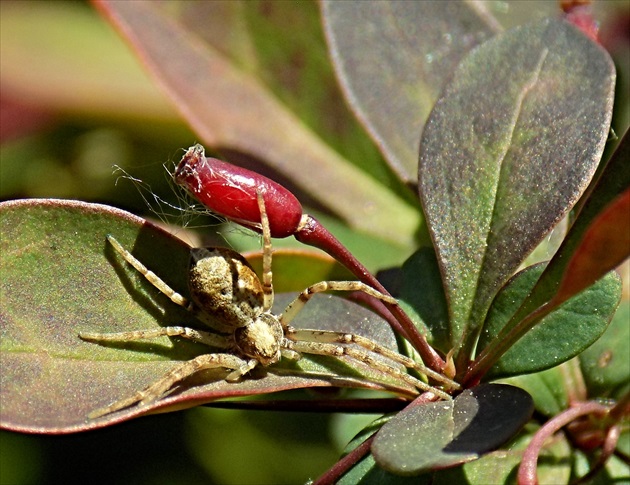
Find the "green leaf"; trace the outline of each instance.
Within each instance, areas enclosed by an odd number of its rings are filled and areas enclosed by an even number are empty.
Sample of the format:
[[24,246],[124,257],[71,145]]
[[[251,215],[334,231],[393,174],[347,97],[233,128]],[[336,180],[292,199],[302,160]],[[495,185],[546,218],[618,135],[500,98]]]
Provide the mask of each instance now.
[[338,481],[338,485],[354,485],[358,484],[365,485],[431,485],[431,477],[427,475],[411,477],[396,475],[385,470],[377,465],[373,456],[370,454],[365,457],[350,470]]
[[[520,340],[513,342],[509,333],[504,338],[512,342],[510,348],[489,371],[487,378],[493,378],[540,371],[557,365],[577,355],[593,343],[603,334],[614,314],[620,300],[622,287],[620,278],[615,272],[611,272],[594,285],[575,296],[544,317],[527,333]],[[544,270],[544,263],[527,268],[519,273],[499,292],[488,313],[488,318],[478,344],[481,351],[497,337],[530,292]]]
[[453,346],[462,345],[458,360],[467,362],[493,297],[528,254],[576,202],[588,184],[601,157],[610,124],[615,76],[612,62],[606,52],[565,21],[545,20],[511,30],[473,49],[456,70],[450,83],[436,104],[423,133],[419,171],[419,190],[428,223],[436,246],[450,308]]
[[[630,151],[630,136],[626,133],[598,180],[592,183],[580,204],[579,213],[562,244],[527,297],[502,330],[502,334],[483,350],[469,370],[466,380],[474,381],[484,374],[509,347],[513,341],[524,334],[544,315],[551,312],[572,295],[598,279],[628,256],[630,246],[627,241],[630,229],[627,214],[627,208],[630,183],[630,166],[627,162]],[[509,340],[505,338],[508,333],[512,335]]]
[[[173,303],[120,258],[106,242],[106,234],[112,234],[138,258],[176,290],[186,296],[189,250],[187,245],[149,223],[126,212],[100,205],[50,199],[7,202],[0,204],[0,227],[2,234],[0,324],[2,365],[0,369],[0,421],[5,428],[27,432],[64,433],[101,427],[158,409],[190,407],[222,397],[255,394],[295,388],[329,385],[398,390],[403,393],[408,392],[357,361],[316,356],[305,357],[298,362],[281,362],[271,368],[253,370],[252,376],[235,383],[224,382],[225,373],[221,370],[205,372],[183,382],[173,394],[142,409],[135,407],[92,421],[87,420],[88,413],[142,389],[174,367],[176,361],[187,360],[209,351],[207,347],[179,339],[159,339],[102,345],[83,341],[77,336],[80,331],[115,332],[185,324],[193,319],[187,311]],[[295,326],[358,333],[396,350],[394,334],[382,319],[353,303],[330,296],[324,296],[308,304],[295,321]],[[294,295],[277,295],[278,306],[286,304]],[[372,384],[361,383],[362,375],[377,380]]]
[[377,142],[391,166],[403,181],[416,183],[418,142],[425,122],[446,81],[463,56],[472,48],[498,31],[498,25],[479,6],[465,2],[342,2],[325,0],[322,5],[323,17],[335,67],[351,107]]
[[533,400],[525,391],[512,386],[496,384],[483,384],[474,388],[466,390],[452,400],[411,405],[387,422],[378,433],[372,445],[372,452],[377,463],[386,470],[401,475],[417,475],[425,471],[453,466],[476,459],[481,455],[498,447],[512,437],[529,419],[533,411]]
[[218,48],[204,41],[158,2],[123,2],[99,0],[97,4],[127,39],[200,137],[209,147],[233,150],[256,157],[310,195],[321,205],[356,229],[408,244],[413,241],[414,233],[421,219],[419,211],[337,153],[287,109],[255,75],[235,63]]

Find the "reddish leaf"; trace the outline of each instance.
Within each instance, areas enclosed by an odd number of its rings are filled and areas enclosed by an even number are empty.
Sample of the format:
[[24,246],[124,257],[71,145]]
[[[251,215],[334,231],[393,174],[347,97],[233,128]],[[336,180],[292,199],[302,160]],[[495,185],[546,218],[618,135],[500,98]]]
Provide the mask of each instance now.
[[[324,357],[304,358],[298,362],[282,362],[272,368],[258,369],[238,383],[227,383],[221,370],[205,372],[188,379],[169,397],[140,409],[136,407],[93,421],[85,419],[89,412],[141,390],[180,362],[209,351],[207,347],[176,339],[160,339],[105,345],[82,341],[77,335],[79,331],[108,332],[154,328],[160,325],[179,325],[194,321],[189,313],[171,302],[134,270],[124,263],[106,242],[105,235],[110,233],[177,291],[187,295],[188,246],[147,222],[120,210],[105,206],[63,200],[23,200],[0,204],[0,226],[2,233],[0,328],[2,335],[0,378],[0,421],[4,428],[28,432],[65,433],[101,427],[153,411],[189,407],[223,397],[264,393],[293,388],[334,385],[382,389],[390,388],[409,395],[409,388],[401,387],[357,362]],[[396,349],[395,339],[388,325],[372,313],[350,302],[329,295],[307,305],[295,320],[295,326],[356,332]],[[382,383],[366,384],[358,381],[362,375],[369,375]],[[292,295],[277,295],[278,307],[286,304]]]
[[563,279],[554,300],[562,301],[590,286],[608,271],[616,267],[629,256],[630,250],[630,187],[597,216],[583,236],[582,241],[573,255],[564,273]]

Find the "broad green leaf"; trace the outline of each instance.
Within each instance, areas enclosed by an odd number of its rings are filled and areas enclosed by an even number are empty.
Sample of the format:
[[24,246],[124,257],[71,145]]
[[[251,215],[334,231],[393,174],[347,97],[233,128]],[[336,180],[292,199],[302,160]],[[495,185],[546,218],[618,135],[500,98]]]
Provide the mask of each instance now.
[[[611,320],[620,301],[622,285],[619,277],[615,272],[611,272],[594,285],[573,297],[545,316],[527,333],[520,340],[513,342],[509,349],[490,370],[487,377],[493,378],[540,371],[557,365],[577,355],[593,343],[603,334]],[[521,271],[499,292],[488,313],[488,317],[477,347],[482,350],[499,335],[504,327],[529,293],[544,270],[544,265],[540,264]],[[505,338],[510,339],[509,333]]]
[[[503,329],[501,335],[484,349],[465,378],[474,381],[486,372],[509,347],[513,341],[527,332],[544,315],[551,312],[573,294],[585,288],[629,256],[628,236],[627,195],[630,185],[630,166],[627,162],[630,154],[630,137],[627,133],[597,180],[593,182],[583,197],[578,215],[562,244],[527,297]],[[590,265],[590,270],[585,270],[582,265]],[[510,339],[505,338],[510,333]]]
[[[410,392],[357,362],[317,356],[305,357],[298,362],[282,362],[272,368],[253,370],[252,377],[236,383],[226,383],[221,369],[194,376],[181,385],[176,393],[143,409],[133,408],[93,421],[85,419],[89,412],[141,390],[180,362],[209,351],[207,347],[178,339],[160,339],[101,345],[80,340],[77,335],[79,331],[110,332],[154,328],[161,325],[180,325],[195,321],[188,312],[170,301],[120,258],[106,242],[105,235],[112,234],[137,257],[177,291],[187,296],[188,246],[147,222],[120,210],[100,205],[51,199],[7,202],[0,204],[0,225],[2,240],[0,321],[2,365],[0,369],[0,421],[5,428],[29,432],[64,433],[100,427],[158,409],[190,407],[222,397],[270,392],[285,389],[329,385],[389,389],[405,394]],[[324,296],[307,305],[294,322],[295,326],[358,333],[396,349],[394,334],[384,321],[356,304],[330,296]],[[277,294],[278,310],[294,296]],[[369,375],[380,383],[362,384],[356,379]]]
[[481,455],[500,446],[518,432],[530,418],[533,411],[533,400],[525,391],[512,386],[496,384],[483,384],[463,392],[452,401],[432,402],[409,406],[385,424],[378,432],[372,446],[372,452],[377,463],[386,470],[401,475],[417,475],[426,471],[449,467],[476,459]]
[[467,362],[492,299],[528,254],[576,202],[589,183],[602,154],[610,123],[615,76],[612,62],[604,50],[565,21],[547,20],[508,31],[473,49],[458,67],[431,114],[422,137],[419,171],[419,191],[442,271],[451,318],[453,346],[460,346],[459,362]]
[[579,358],[590,397],[602,397],[619,398],[623,393],[628,391],[630,386],[630,324],[630,302],[623,300],[605,334],[590,347],[580,354]]
[[157,3],[144,1],[124,2],[99,0],[96,4],[125,36],[192,127],[209,147],[235,150],[258,158],[313,197],[320,204],[355,228],[409,245],[420,222],[420,212],[342,157],[310,130],[271,93],[254,75],[236,65],[218,49],[199,38]]
[[425,122],[446,81],[463,56],[476,45],[496,33],[500,28],[488,13],[473,2],[424,2],[397,1],[344,2],[324,0],[322,11],[329,43],[337,74],[352,108],[380,147],[389,163],[403,181],[415,183],[417,176],[417,154],[420,135]]

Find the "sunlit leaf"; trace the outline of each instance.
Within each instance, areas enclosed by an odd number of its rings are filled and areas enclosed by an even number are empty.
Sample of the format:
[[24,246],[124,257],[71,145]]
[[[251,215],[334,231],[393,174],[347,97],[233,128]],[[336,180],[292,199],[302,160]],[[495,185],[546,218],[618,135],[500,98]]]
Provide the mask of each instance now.
[[565,410],[568,405],[568,400],[567,391],[564,387],[565,377],[560,365],[547,370],[531,374],[525,374],[503,379],[500,382],[517,386],[527,391],[534,399],[535,409],[539,412],[546,416],[552,416]]
[[[572,295],[598,279],[628,256],[630,249],[628,242],[628,233],[630,229],[628,220],[627,195],[630,185],[630,166],[627,162],[630,151],[630,137],[626,134],[597,181],[593,182],[588,190],[577,217],[560,247],[527,297],[503,328],[501,336],[488,344],[476,361],[467,378],[474,380],[484,374],[511,345],[515,340],[526,333],[544,315],[551,312]],[[582,264],[588,264],[590,269],[582,268]],[[510,339],[504,337],[509,333]],[[560,281],[564,281],[561,287]]]
[[341,83],[352,108],[381,148],[391,166],[403,180],[415,183],[417,176],[417,154],[422,128],[446,81],[463,56],[472,48],[498,31],[499,27],[479,5],[471,2],[432,2],[396,1],[344,2],[324,0],[322,11],[334,63]]
[[[111,207],[61,200],[25,200],[0,204],[0,223],[2,238],[0,326],[2,365],[0,369],[2,406],[0,411],[2,427],[20,431],[63,433],[99,427],[124,420],[157,409],[188,407],[222,397],[261,393],[293,388],[332,385],[380,388],[389,387],[388,380],[361,364],[324,357],[305,357],[297,363],[288,362],[273,368],[255,370],[251,377],[236,383],[225,383],[223,370],[210,371],[194,376],[179,387],[176,393],[143,409],[133,408],[93,421],[85,419],[88,413],[142,389],[182,361],[208,351],[207,347],[178,339],[160,339],[101,345],[80,340],[77,335],[79,331],[109,332],[154,328],[159,325],[181,325],[192,320],[190,314],[170,301],[121,259],[106,242],[105,236],[110,233],[177,291],[186,295],[189,246],[140,218]],[[355,332],[376,340],[391,348],[397,348],[394,336],[388,325],[372,313],[350,302],[330,296],[324,296],[305,307],[293,323],[297,326]],[[383,384],[364,385],[356,381],[367,374]],[[277,294],[278,310],[294,296]]]
[[533,411],[533,400],[525,391],[512,386],[496,384],[484,384],[463,392],[452,401],[444,401],[411,405],[386,423],[378,433],[372,445],[372,452],[377,463],[386,470],[402,475],[416,475],[429,470],[449,467],[476,459],[481,455],[498,447],[512,437],[529,419]]
[[196,36],[157,2],[138,1],[126,2],[100,0],[95,3],[125,36],[192,127],[209,147],[236,150],[258,158],[312,196],[320,204],[356,228],[388,238],[395,236],[398,242],[410,243],[420,219],[419,212],[375,180],[340,156],[311,131],[305,127],[298,117],[288,110],[256,76],[236,64],[219,50]]
[[469,358],[477,332],[496,293],[527,255],[566,213],[586,188],[600,159],[608,133],[611,115],[615,74],[611,60],[604,50],[565,21],[546,20],[506,32],[472,50],[458,67],[450,83],[436,104],[423,133],[419,171],[419,189],[428,223],[436,246],[450,308],[453,346],[462,345],[459,356],[462,362]]

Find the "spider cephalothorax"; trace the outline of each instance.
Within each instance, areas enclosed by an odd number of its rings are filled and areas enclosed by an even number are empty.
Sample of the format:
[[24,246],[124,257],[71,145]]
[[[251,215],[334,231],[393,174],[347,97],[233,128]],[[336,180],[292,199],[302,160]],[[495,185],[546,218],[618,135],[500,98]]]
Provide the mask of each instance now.
[[119,254],[157,288],[175,303],[187,309],[214,330],[209,331],[180,326],[116,333],[79,333],[82,339],[90,341],[124,341],[154,338],[161,336],[178,336],[224,350],[224,352],[203,354],[181,364],[145,389],[90,414],[91,418],[109,414],[135,404],[145,405],[162,397],[177,383],[200,370],[220,367],[229,370],[226,380],[231,381],[241,378],[257,365],[267,366],[276,363],[283,357],[298,359],[302,353],[336,356],[347,356],[424,391],[430,391],[444,399],[451,399],[448,394],[429,385],[381,359],[375,359],[375,353],[406,367],[415,369],[452,388],[458,388],[457,383],[426,368],[422,364],[358,335],[333,331],[296,329],[289,324],[314,294],[328,290],[347,291],[360,291],[385,302],[396,304],[396,300],[358,281],[324,281],[308,287],[277,316],[271,312],[273,301],[271,236],[262,193],[258,191],[257,195],[260,212],[263,241],[263,272],[261,281],[243,256],[228,248],[195,248],[191,250],[189,277],[190,301],[176,292],[125,249],[110,235],[108,240]]

